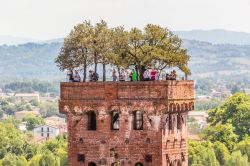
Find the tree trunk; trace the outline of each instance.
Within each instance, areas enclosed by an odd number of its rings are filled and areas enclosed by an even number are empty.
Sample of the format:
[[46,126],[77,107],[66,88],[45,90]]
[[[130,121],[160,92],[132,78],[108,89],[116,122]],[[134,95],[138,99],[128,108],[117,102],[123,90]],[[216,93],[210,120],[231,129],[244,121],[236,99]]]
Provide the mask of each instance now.
[[107,81],[106,80],[106,65],[107,64],[103,63],[103,82]]
[[86,76],[87,70],[86,72],[87,68],[87,65],[85,60],[84,65],[84,71],[83,78],[83,82],[86,82]]
[[141,76],[142,76],[141,71],[141,65],[139,65],[137,66],[136,64],[135,69],[137,73],[137,81],[139,81]]
[[97,54],[98,53],[94,52],[94,72],[97,73]]
[[120,67],[116,67],[118,68],[118,80],[120,80]]

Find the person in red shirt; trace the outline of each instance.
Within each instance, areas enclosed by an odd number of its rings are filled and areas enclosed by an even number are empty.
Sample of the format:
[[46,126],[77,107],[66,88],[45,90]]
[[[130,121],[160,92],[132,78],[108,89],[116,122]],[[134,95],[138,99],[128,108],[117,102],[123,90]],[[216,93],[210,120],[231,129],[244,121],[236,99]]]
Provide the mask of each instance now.
[[156,76],[157,72],[154,68],[152,68],[151,73],[151,80],[156,80]]

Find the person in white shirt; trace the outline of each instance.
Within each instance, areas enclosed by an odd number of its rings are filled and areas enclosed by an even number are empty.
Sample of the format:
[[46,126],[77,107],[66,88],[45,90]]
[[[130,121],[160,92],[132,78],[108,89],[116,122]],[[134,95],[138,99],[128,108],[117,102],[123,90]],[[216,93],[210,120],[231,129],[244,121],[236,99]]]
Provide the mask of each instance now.
[[117,70],[113,69],[112,74],[113,82],[116,82],[117,80],[117,76],[116,71]]
[[79,74],[75,69],[75,72],[73,76],[74,80],[74,82],[80,82],[81,79]]
[[119,81],[125,81],[126,73],[124,69],[122,69],[119,76]]
[[144,71],[143,76],[143,80],[145,81],[149,81],[150,79],[150,72],[148,70],[148,69]]

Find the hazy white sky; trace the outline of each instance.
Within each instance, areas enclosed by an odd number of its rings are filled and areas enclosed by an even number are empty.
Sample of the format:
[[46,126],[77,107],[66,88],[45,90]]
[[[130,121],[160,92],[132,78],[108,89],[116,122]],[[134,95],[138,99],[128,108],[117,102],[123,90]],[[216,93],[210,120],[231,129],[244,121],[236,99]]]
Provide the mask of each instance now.
[[69,33],[74,25],[86,19],[95,22],[103,19],[107,21],[110,26],[124,25],[127,29],[134,26],[143,27],[145,24],[150,23],[159,24],[167,27],[172,30],[210,29],[222,28],[229,30],[250,32],[250,0],[0,0],[0,35],[9,35],[14,36],[27,37],[41,40],[62,37]]

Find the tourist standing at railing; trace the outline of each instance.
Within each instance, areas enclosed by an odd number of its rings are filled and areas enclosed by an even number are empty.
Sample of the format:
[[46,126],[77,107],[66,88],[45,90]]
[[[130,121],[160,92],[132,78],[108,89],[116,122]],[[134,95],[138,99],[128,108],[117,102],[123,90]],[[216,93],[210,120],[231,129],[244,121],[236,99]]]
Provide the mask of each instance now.
[[160,80],[160,75],[159,71],[156,70],[156,73],[155,80]]
[[148,70],[148,69],[144,71],[143,76],[143,80],[145,81],[149,81],[150,79],[150,72]]
[[126,73],[124,69],[122,69],[119,76],[119,81],[125,81],[126,75]]
[[68,80],[66,81],[73,82],[74,81],[73,76],[73,71],[71,69],[67,71],[67,78]]
[[89,76],[88,74],[89,81],[93,81],[93,74],[92,70],[89,70]]
[[152,81],[156,80],[156,76],[157,72],[153,67],[150,74],[151,74],[151,80],[154,80]]
[[130,81],[134,81],[132,79],[133,70],[129,70],[129,77]]
[[177,76],[177,74],[175,70],[173,70],[173,79],[176,80]]
[[114,70],[113,68],[112,75],[113,82],[116,82],[117,80],[117,76],[115,68]]
[[75,72],[73,76],[74,83],[75,82],[80,82],[81,80],[79,73],[78,73],[76,69]]
[[94,82],[98,81],[99,77],[98,73],[96,72],[92,72],[92,81],[96,81]]
[[132,70],[132,81],[137,81],[137,71],[133,69]]

